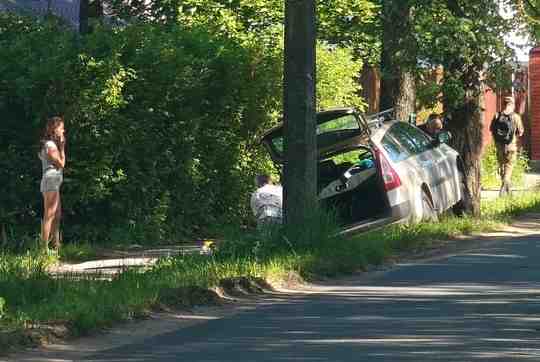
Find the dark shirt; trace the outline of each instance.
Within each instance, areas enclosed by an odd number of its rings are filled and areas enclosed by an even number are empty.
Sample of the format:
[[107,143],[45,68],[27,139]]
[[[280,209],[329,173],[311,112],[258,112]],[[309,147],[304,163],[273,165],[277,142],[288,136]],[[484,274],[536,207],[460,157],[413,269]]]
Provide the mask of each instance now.
[[423,123],[423,124],[416,126],[423,131],[428,134],[430,134],[430,132],[428,130],[427,123]]

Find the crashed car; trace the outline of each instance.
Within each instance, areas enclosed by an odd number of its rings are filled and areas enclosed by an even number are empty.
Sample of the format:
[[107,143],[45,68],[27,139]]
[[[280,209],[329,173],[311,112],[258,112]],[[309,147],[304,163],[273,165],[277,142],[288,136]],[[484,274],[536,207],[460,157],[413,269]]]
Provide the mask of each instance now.
[[[442,213],[453,207],[459,207],[464,193],[464,183],[462,162],[457,151],[445,143],[451,138],[448,132],[440,132],[434,139],[413,125],[393,119],[391,110],[366,117],[352,108],[339,108],[317,112],[318,198],[324,207],[334,209],[343,225],[343,233],[366,229],[394,222],[418,222],[425,219],[434,220]],[[273,161],[281,165],[284,159],[283,125],[278,125],[265,133],[261,139]]]

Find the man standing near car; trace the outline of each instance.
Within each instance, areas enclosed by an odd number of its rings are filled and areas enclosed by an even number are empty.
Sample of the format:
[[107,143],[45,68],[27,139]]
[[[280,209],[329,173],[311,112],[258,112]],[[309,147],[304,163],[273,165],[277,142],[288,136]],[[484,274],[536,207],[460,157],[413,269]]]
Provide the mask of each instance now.
[[504,97],[504,110],[497,113],[491,123],[490,128],[495,143],[499,168],[499,172],[501,179],[501,187],[499,193],[500,197],[511,193],[511,179],[513,167],[517,159],[518,143],[518,137],[523,136],[524,130],[521,118],[515,111],[515,104],[512,97]]
[[430,114],[426,122],[425,123],[418,126],[421,130],[433,137],[434,137],[440,132],[443,130],[443,121],[440,115],[436,113],[431,113],[433,114]]

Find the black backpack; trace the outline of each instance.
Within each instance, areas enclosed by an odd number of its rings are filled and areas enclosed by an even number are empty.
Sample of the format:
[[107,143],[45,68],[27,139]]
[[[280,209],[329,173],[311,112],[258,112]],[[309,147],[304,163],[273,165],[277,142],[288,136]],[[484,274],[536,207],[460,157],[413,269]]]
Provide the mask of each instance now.
[[512,114],[507,114],[500,112],[494,120],[491,129],[492,134],[496,143],[503,144],[510,144],[512,141],[515,133],[514,124],[512,118]]

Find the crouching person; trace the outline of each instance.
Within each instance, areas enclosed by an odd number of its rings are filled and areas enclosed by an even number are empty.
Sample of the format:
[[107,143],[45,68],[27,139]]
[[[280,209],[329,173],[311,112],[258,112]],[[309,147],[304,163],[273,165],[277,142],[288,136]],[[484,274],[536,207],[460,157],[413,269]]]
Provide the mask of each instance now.
[[258,229],[261,229],[267,226],[274,225],[278,225],[282,223],[282,209],[283,191],[281,185],[275,185],[273,184],[269,175],[263,174],[256,177],[257,190],[251,195],[250,205],[257,222]]

